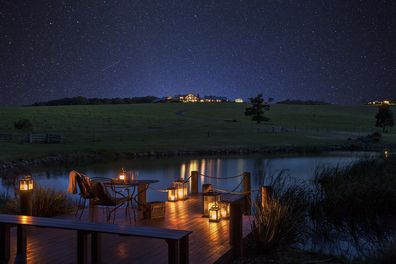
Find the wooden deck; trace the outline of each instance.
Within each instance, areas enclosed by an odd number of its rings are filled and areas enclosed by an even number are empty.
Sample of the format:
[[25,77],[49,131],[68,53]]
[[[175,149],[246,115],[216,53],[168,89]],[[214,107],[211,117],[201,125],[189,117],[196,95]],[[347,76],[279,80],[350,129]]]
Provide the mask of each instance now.
[[[185,201],[171,202],[166,202],[166,215],[164,219],[152,220],[142,220],[140,213],[135,224],[132,219],[132,225],[141,226],[151,226],[175,229],[190,230],[194,232],[190,235],[190,263],[212,263],[216,261],[230,249],[229,240],[229,220],[223,220],[218,223],[209,223],[208,219],[202,217],[202,198],[199,194]],[[28,227],[27,259],[28,263],[75,263],[77,258],[76,245],[77,237],[76,232],[71,231],[46,228],[40,228]],[[167,263],[167,244],[162,240],[132,237],[125,237],[114,235],[102,234],[102,263]],[[101,208],[86,210],[81,221],[91,221],[105,223],[105,217]],[[117,212],[116,223],[129,225],[129,221],[125,214],[124,208],[120,208]],[[14,262],[16,251],[16,229],[12,229],[11,263]],[[244,237],[250,232],[250,222],[249,217],[244,216],[243,229]]]

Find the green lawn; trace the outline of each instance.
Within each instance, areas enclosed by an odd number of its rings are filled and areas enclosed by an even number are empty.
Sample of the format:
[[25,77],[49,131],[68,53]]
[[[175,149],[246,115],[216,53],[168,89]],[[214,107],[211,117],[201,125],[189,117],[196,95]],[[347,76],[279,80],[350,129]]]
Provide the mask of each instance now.
[[[21,134],[12,128],[15,121],[22,118],[26,118],[32,121],[35,133],[58,133],[64,135],[65,144],[23,144],[19,142],[5,143],[0,141],[0,159],[28,158],[41,157],[49,154],[64,153],[70,154],[88,152],[111,152],[168,151],[210,149],[283,145],[303,146],[322,145],[345,142],[348,137],[354,137],[364,135],[376,130],[374,126],[375,122],[374,118],[377,108],[369,106],[347,106],[333,105],[313,106],[279,105],[272,106],[268,114],[271,120],[265,124],[257,125],[244,115],[245,104],[223,103],[225,104],[145,104],[123,105],[73,106],[39,107],[16,107],[0,108],[0,133],[13,133],[16,139]],[[384,142],[396,143],[396,132],[385,134]],[[277,132],[282,127],[288,131],[272,133],[273,126]],[[233,119],[238,122],[226,122]]]

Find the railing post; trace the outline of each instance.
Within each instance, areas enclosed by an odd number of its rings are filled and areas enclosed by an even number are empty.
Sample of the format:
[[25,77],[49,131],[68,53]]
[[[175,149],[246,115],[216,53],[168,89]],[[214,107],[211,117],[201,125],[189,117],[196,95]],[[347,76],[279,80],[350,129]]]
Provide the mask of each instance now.
[[261,186],[260,189],[261,203],[260,207],[262,211],[263,210],[269,206],[269,202],[271,197],[271,187],[269,186]]
[[145,184],[139,184],[138,187],[138,210],[144,210],[147,202],[146,201],[146,195],[147,185]]
[[213,191],[212,184],[202,184],[202,194],[205,194],[209,192]]
[[193,194],[197,194],[198,192],[198,171],[191,171],[191,193]]
[[244,172],[242,182],[243,180],[243,191],[245,194],[245,203],[244,214],[246,215],[250,215],[251,213],[251,176],[250,172]]
[[88,248],[88,232],[84,231],[77,230],[77,263],[80,264],[87,264],[88,262],[88,256],[87,252]]
[[96,232],[93,232],[91,235],[91,262],[94,264],[102,263],[101,262],[101,234]]
[[242,230],[242,225],[243,221],[242,214],[243,213],[241,201],[235,201],[237,202],[232,202],[230,205],[230,216],[229,225],[230,245],[232,246],[234,255],[236,257],[242,256],[243,250],[242,238],[243,236]]
[[10,225],[6,224],[0,224],[0,263],[8,263],[8,262],[10,258]]

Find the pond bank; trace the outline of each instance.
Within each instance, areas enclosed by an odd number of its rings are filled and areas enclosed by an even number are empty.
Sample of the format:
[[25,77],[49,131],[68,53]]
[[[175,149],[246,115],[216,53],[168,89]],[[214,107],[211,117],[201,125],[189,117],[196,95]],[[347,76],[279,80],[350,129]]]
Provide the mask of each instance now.
[[161,151],[139,152],[128,152],[112,153],[104,152],[71,154],[58,154],[36,159],[27,159],[0,161],[0,172],[2,172],[13,169],[27,170],[34,167],[54,165],[68,165],[83,164],[106,161],[112,161],[122,159],[155,158],[160,158],[180,156],[195,156],[204,155],[208,156],[223,155],[236,155],[259,154],[267,155],[290,154],[297,154],[301,155],[322,153],[323,152],[346,151],[366,151],[370,152],[381,151],[385,149],[392,150],[396,149],[396,144],[344,144],[342,145],[318,146],[308,146],[304,147],[290,146],[270,146],[254,148],[235,148],[223,149],[201,150],[187,151],[183,150],[179,151]]

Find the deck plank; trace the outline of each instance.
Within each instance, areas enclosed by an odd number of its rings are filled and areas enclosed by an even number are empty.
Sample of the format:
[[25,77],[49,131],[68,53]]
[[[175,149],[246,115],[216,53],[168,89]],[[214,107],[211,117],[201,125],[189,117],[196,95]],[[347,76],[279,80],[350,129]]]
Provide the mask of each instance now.
[[[193,231],[189,238],[190,246],[190,263],[213,263],[230,249],[228,227],[229,229],[229,220],[223,220],[218,223],[209,223],[208,219],[202,217],[202,197],[198,195],[194,195],[188,200],[176,202],[166,202],[165,219],[149,220],[142,219],[140,212],[136,223],[132,222],[132,226],[143,226],[185,230],[189,230]],[[165,241],[160,239],[155,239],[135,237],[127,237],[109,234],[102,234],[102,263],[167,263],[167,245]],[[76,250],[76,231],[54,229],[48,228],[28,227],[28,240],[27,259],[28,263],[75,263],[77,253]],[[80,223],[106,223],[101,207],[85,211]],[[130,225],[123,208],[118,210],[115,223],[126,225]],[[12,230],[11,260],[15,259],[16,249],[16,232]],[[244,216],[243,227],[244,237],[248,234],[250,227],[249,217]],[[61,218],[75,219],[74,216],[65,216]],[[94,215],[94,219],[90,218],[89,214]]]

